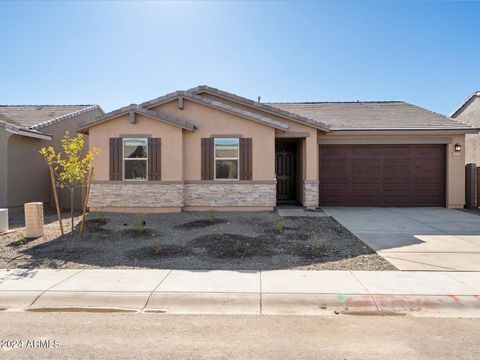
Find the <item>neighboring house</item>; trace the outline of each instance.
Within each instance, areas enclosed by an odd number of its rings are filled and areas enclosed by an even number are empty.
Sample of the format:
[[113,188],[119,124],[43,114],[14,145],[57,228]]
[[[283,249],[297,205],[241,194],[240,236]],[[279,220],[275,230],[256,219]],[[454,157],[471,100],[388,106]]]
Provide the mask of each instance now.
[[94,162],[95,176],[91,191],[89,205],[93,211],[156,212],[191,210],[270,210],[278,204],[297,202],[310,209],[325,205],[364,206],[433,206],[464,207],[464,141],[466,133],[477,133],[478,129],[456,122],[449,118],[404,102],[279,103],[267,104],[258,102],[207,86],[200,86],[193,89],[171,93],[138,105],[133,104],[108,113],[82,125],[78,130],[89,135],[90,146],[98,147],[101,152]]
[[[0,105],[0,208],[19,209],[27,202],[38,201],[48,203],[51,199],[51,187],[49,171],[45,161],[39,153],[40,148],[44,146],[53,146],[57,149],[61,148],[60,140],[68,129],[74,136],[79,123],[103,114],[102,109],[96,105]],[[68,197],[64,196],[62,207],[69,208]],[[77,205],[81,202],[77,201]]]
[[[450,117],[463,123],[468,124],[474,127],[480,127],[480,91],[477,91],[464,101],[450,116]],[[465,155],[465,163],[475,163],[480,166],[480,134],[466,134]]]

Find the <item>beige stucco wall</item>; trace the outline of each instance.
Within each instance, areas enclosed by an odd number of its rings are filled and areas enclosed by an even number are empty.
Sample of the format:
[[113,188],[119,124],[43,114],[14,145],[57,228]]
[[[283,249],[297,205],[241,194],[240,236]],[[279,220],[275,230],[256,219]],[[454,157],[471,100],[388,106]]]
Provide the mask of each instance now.
[[[405,136],[393,135],[374,136],[368,135],[359,136],[351,135],[324,135],[319,133],[318,140],[329,139],[335,139],[339,140],[346,139],[352,140],[357,139],[364,141],[372,140],[372,143],[379,139],[385,139],[397,142],[404,140],[406,144],[411,139],[426,139],[425,142],[429,139],[449,139],[450,143],[446,147],[446,197],[447,207],[452,208],[463,208],[465,201],[465,145],[465,135],[447,135],[449,134],[416,136],[412,135]],[[459,144],[463,147],[460,153],[454,151],[454,144]]]
[[183,166],[184,180],[201,180],[201,138],[207,138],[213,135],[235,135],[248,138],[252,138],[252,162],[253,180],[274,180],[274,154],[275,132],[274,128],[249,120],[209,107],[190,101],[186,100],[184,104],[184,110],[178,109],[176,100],[156,107],[151,110],[165,112],[173,115],[190,122],[198,127],[194,132],[184,131],[183,142]]
[[[476,96],[463,110],[463,111],[456,115],[455,119],[461,122],[471,125],[475,127],[480,128],[480,96]],[[480,167],[480,134],[466,134],[465,143],[465,163],[475,163]]]
[[129,114],[100,124],[90,129],[89,134],[89,139],[90,145],[99,149],[100,153],[94,161],[94,176],[95,180],[109,180],[109,138],[143,135],[155,138],[161,138],[161,177],[163,181],[176,180],[182,180],[183,175],[182,156],[182,129],[141,115],[137,115],[135,125],[129,122]]

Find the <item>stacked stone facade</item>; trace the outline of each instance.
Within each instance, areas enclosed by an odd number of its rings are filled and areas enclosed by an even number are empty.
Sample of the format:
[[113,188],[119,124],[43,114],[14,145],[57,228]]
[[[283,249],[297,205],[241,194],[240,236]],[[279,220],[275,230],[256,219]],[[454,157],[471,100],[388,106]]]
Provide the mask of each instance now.
[[319,197],[319,182],[314,180],[305,180],[304,183],[304,201],[303,206],[307,208],[316,208],[318,207]]
[[183,207],[183,183],[175,183],[171,184],[151,182],[133,183],[118,183],[110,182],[108,183],[94,183],[91,187],[89,199],[89,206],[93,208],[110,207],[141,207],[145,208],[152,207]]
[[122,183],[108,182],[102,183],[98,182],[91,185],[89,201],[89,206],[94,209],[105,208],[148,208],[223,207],[274,207],[276,203],[276,187],[275,182],[249,182],[225,183],[201,182],[189,183],[177,182],[173,183],[163,182]]
[[241,183],[227,184],[223,183],[195,184],[185,184],[184,195],[184,204],[188,207],[214,207],[218,206],[231,207],[274,207],[276,204],[276,186],[273,181],[272,183]]

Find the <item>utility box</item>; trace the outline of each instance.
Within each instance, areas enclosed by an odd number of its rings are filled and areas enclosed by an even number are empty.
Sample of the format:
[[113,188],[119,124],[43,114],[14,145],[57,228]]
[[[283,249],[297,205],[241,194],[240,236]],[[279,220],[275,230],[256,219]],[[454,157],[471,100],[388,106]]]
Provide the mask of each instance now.
[[0,234],[2,234],[8,232],[9,228],[8,219],[8,209],[0,209]]
[[44,225],[43,206],[43,202],[33,202],[24,204],[25,216],[25,228],[26,226],[25,235],[26,238],[35,238],[43,236],[44,232]]

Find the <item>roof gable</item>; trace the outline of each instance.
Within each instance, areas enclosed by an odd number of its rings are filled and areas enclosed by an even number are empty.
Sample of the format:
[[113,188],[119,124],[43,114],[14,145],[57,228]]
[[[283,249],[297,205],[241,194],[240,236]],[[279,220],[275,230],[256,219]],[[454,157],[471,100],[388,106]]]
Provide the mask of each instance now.
[[471,95],[458,107],[450,114],[450,117],[455,118],[463,112],[472,102],[478,98],[480,98],[480,91],[476,91]]
[[322,122],[304,116],[271,106],[267,103],[263,103],[239,96],[238,95],[221,90],[205,85],[201,85],[186,91],[195,94],[208,93],[247,106],[251,108],[282,117],[292,121],[308,125],[323,131],[328,132],[329,130],[329,126]]
[[176,126],[189,131],[193,131],[196,129],[195,125],[171,115],[163,112],[153,111],[147,109],[135,104],[130,105],[113,111],[105,114],[96,118],[92,121],[83,124],[76,130],[79,132],[86,132],[89,128],[125,115],[131,113],[139,114],[171,125]]
[[173,100],[175,99],[182,98],[207,106],[235,115],[281,130],[288,130],[288,124],[273,119],[260,114],[239,108],[219,101],[204,97],[185,91],[177,91],[140,104],[140,106],[148,109]]

